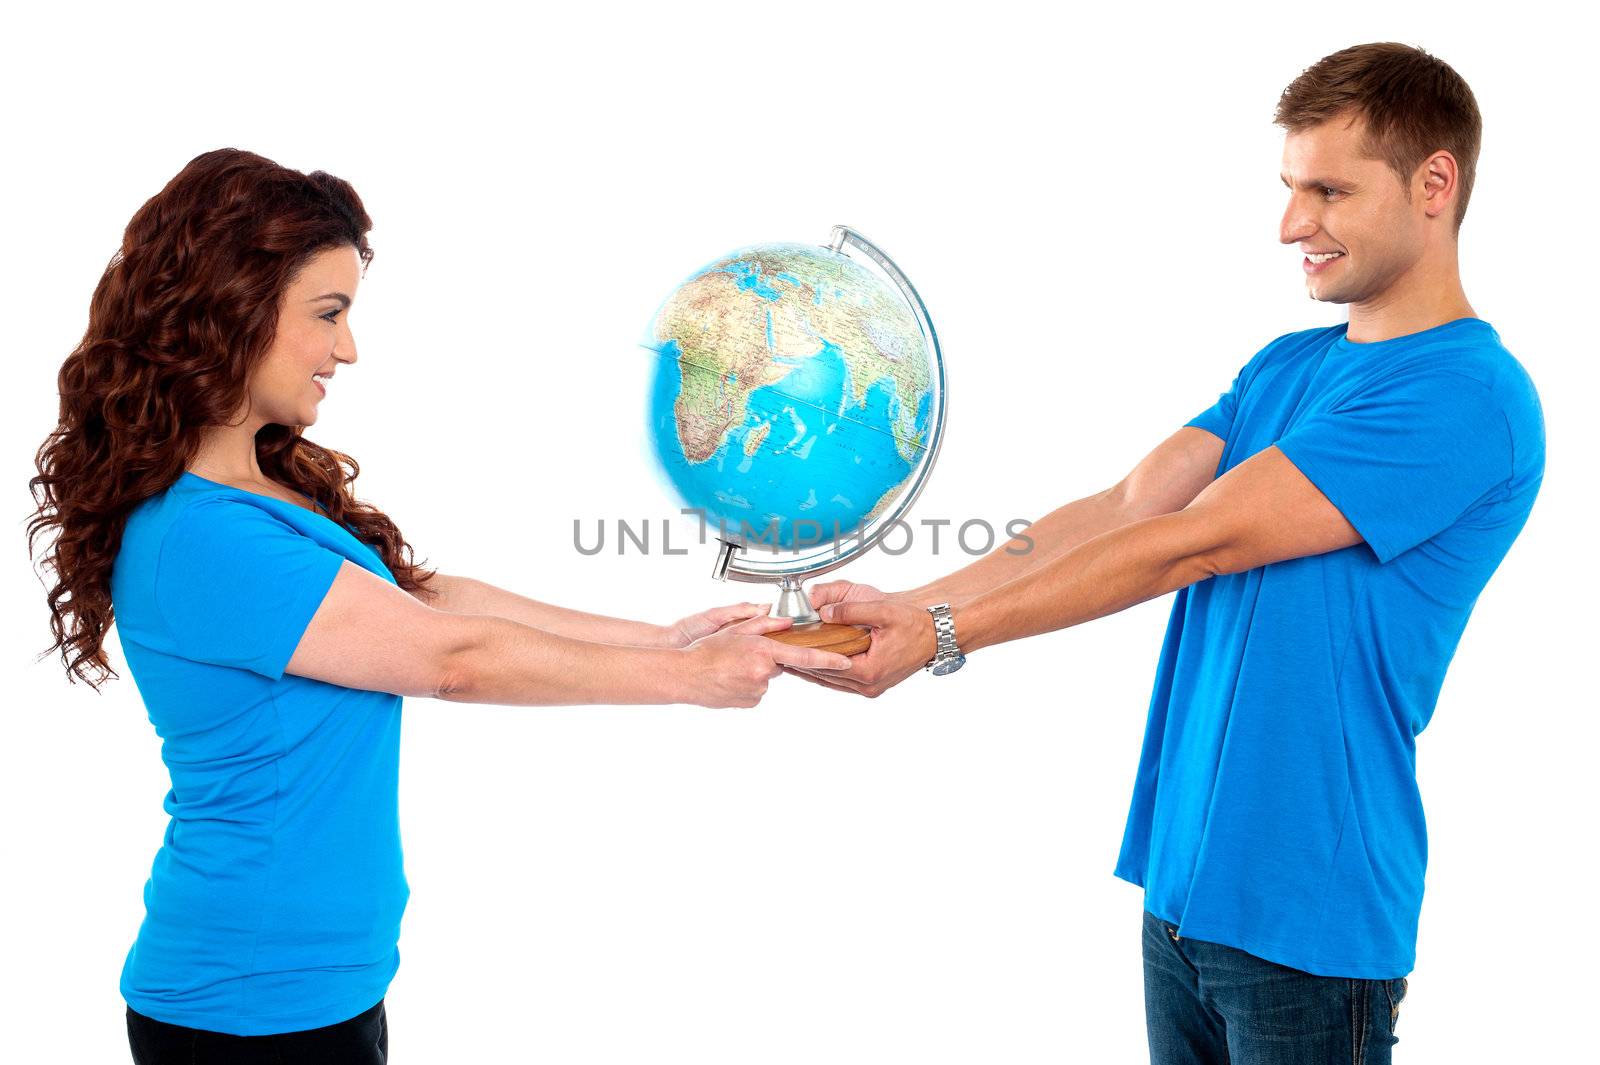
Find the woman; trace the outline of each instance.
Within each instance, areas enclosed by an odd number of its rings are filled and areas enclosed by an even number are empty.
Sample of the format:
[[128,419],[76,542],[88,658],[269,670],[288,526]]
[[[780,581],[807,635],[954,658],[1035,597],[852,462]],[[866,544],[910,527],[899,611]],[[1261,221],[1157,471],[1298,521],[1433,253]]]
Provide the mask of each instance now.
[[59,372],[60,424],[40,449],[30,488],[44,493],[28,533],[54,525],[52,626],[68,670],[95,686],[109,674],[102,638],[113,620],[173,780],[164,804],[171,818],[145,889],[146,915],[120,976],[135,1062],[268,1060],[384,1062],[388,1040],[382,999],[398,964],[398,928],[407,898],[396,807],[400,699],[407,695],[496,704],[653,703],[754,706],[782,665],[847,669],[848,659],[761,638],[787,623],[748,603],[718,608],[663,626],[587,614],[524,599],[477,581],[420,570],[393,521],[351,493],[357,462],[305,438],[331,377],[357,359],[348,314],[371,254],[369,218],[351,185],[322,171],[304,175],[251,153],[226,148],[196,157],[134,215],[93,296],[87,334]]

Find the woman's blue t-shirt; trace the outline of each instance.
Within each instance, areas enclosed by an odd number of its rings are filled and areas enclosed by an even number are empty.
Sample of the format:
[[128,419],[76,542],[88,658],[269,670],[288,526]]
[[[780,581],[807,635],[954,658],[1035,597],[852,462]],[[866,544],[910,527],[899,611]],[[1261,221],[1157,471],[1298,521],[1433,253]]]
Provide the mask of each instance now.
[[359,1014],[382,999],[398,966],[398,930],[409,892],[403,869],[397,806],[401,696],[347,688],[283,672],[300,638],[346,559],[393,583],[394,577],[372,549],[331,518],[282,500],[213,482],[186,471],[167,490],[138,504],[127,523],[110,581],[116,627],[130,671],[159,737],[172,785],[163,802],[170,819],[144,892],[146,914],[121,974],[121,992],[132,1009],[163,1022],[240,1035],[270,1034],[326,1026]]
[[1281,336],[1252,357],[1215,404],[1188,423],[1225,441],[1217,476],[1274,444],[1338,509],[1365,540],[1347,548],[1211,578],[1178,591],[1166,631],[1116,876],[1145,887],[1145,909],[1178,927],[1179,936],[1224,944],[1292,968],[1327,976],[1393,980],[1412,971],[1427,853],[1424,813],[1415,775],[1415,738],[1429,722],[1449,663],[1477,597],[1525,523],[1543,478],[1544,420],[1534,384],[1484,320],[1466,318],[1384,342],[1352,343],[1344,325]]

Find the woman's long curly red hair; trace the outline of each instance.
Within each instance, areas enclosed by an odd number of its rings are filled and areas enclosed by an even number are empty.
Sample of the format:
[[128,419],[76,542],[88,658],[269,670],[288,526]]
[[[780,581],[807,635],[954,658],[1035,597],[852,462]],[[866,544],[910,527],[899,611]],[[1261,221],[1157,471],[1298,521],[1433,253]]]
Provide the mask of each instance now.
[[[38,450],[29,489],[38,507],[26,526],[31,558],[36,534],[52,525],[60,530],[43,562],[58,578],[48,595],[55,641],[39,658],[59,649],[68,672],[93,686],[113,675],[102,646],[114,617],[109,582],[127,518],[134,505],[166,489],[180,477],[198,450],[204,426],[227,423],[245,401],[250,374],[273,344],[282,295],[309,259],[323,250],[353,245],[365,269],[373,254],[367,239],[371,220],[351,184],[320,170],[306,175],[245,150],[221,149],[198,155],[135,213],[91,298],[88,330],[58,371],[59,423]],[[378,553],[402,589],[415,592],[434,574],[411,563],[412,549],[393,522],[376,507],[356,501],[350,489],[360,470],[353,457],[306,440],[302,426],[268,424],[256,436],[257,461],[264,475],[309,497]]]

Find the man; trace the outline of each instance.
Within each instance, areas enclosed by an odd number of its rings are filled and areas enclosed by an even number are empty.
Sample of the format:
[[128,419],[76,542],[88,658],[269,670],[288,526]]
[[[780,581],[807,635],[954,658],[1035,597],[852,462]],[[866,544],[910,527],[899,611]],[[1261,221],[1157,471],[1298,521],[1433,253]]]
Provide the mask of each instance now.
[[1300,246],[1309,296],[1349,306],[1348,324],[1279,336],[1250,359],[1218,401],[1168,438],[1113,488],[1062,507],[1031,527],[1032,553],[999,551],[924,587],[887,596],[867,585],[831,581],[813,592],[826,620],[872,626],[874,644],[845,671],[800,676],[872,697],[922,668],[949,673],[976,649],[1088,621],[1175,591],[1116,875],[1144,888],[1145,1009],[1152,1062],[1389,1061],[1398,1009],[1413,965],[1427,848],[1413,742],[1430,718],[1448,664],[1476,599],[1524,524],[1543,476],[1543,413],[1531,380],[1465,298],[1457,268],[1457,235],[1472,186],[1482,122],[1469,86],[1445,63],[1409,46],[1385,43],[1345,48],[1310,67],[1281,94],[1275,121],[1286,130],[1281,175],[1290,192],[1279,239]]

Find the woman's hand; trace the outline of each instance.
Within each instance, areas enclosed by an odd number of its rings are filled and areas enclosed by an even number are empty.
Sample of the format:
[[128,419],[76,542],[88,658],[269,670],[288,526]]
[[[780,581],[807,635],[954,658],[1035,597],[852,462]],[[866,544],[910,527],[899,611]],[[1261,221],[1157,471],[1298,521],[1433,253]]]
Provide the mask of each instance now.
[[792,626],[792,618],[759,616],[727,626],[685,647],[684,677],[689,701],[707,707],[753,707],[760,701],[771,678],[784,671],[785,667],[808,669],[826,676],[826,671],[849,669],[850,659],[843,655],[774,641],[763,635]]
[[700,639],[724,628],[768,613],[769,606],[746,602],[712,608],[661,627],[661,645],[670,648],[684,648]]

